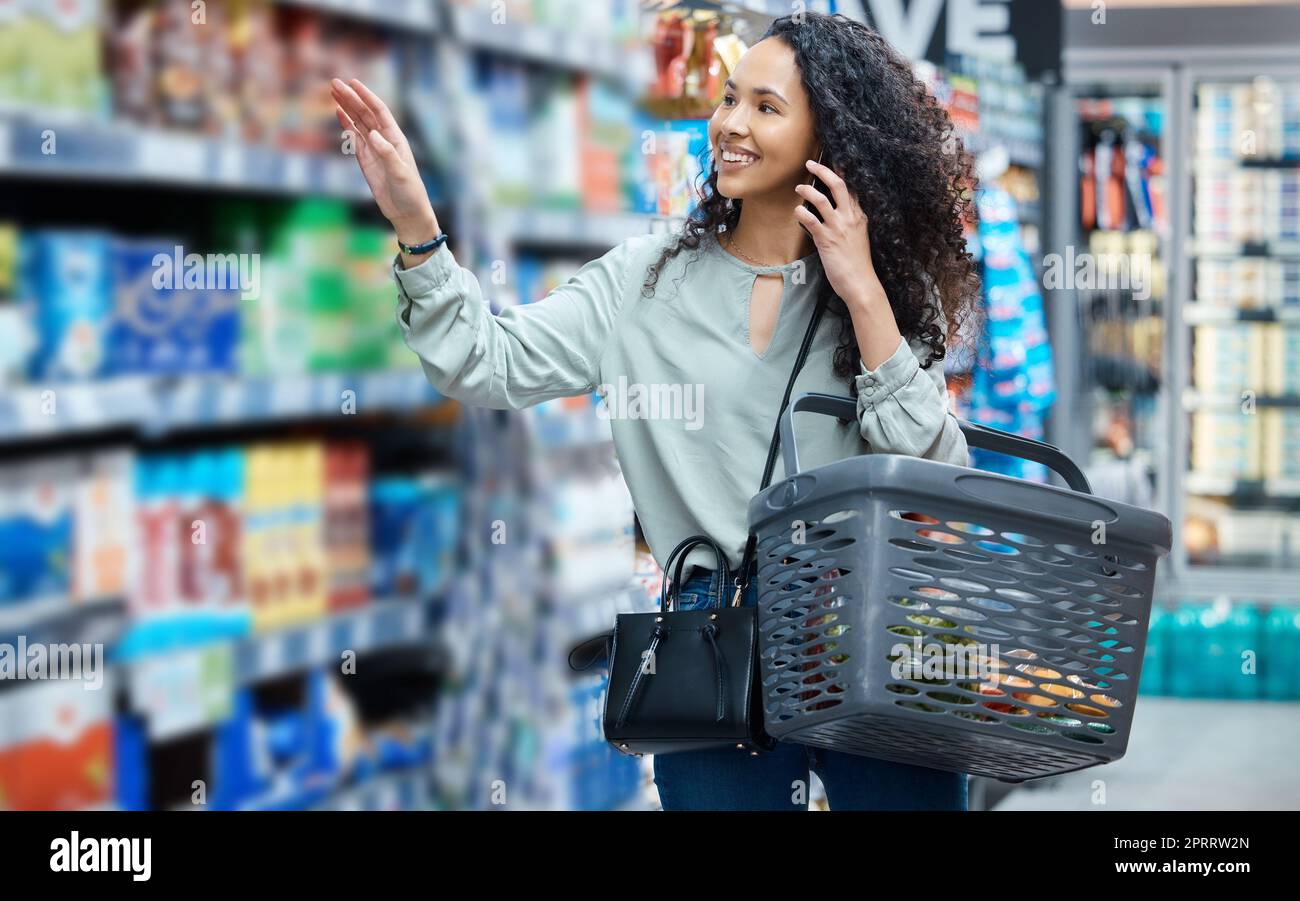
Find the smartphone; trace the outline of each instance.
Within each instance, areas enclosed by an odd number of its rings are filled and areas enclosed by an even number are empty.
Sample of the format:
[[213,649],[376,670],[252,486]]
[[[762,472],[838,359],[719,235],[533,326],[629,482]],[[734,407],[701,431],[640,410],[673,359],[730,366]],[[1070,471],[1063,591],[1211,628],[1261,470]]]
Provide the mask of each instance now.
[[[830,201],[833,208],[836,206],[832,193],[821,179],[813,174],[810,184],[813,189],[819,191]],[[805,200],[803,206],[808,210],[817,218],[819,222],[825,222],[816,206],[810,201]],[[833,169],[834,165],[823,162],[822,154],[817,162],[828,165]]]

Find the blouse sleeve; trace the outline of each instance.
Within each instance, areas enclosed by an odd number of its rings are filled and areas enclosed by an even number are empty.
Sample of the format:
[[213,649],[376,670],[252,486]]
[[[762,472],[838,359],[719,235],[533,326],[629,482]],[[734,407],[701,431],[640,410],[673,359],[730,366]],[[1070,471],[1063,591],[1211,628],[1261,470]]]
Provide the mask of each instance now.
[[949,410],[949,400],[942,363],[936,362],[927,369],[921,369],[921,361],[929,357],[930,347],[917,339],[910,343],[903,337],[894,353],[874,370],[868,370],[863,362],[856,380],[858,399],[857,407],[861,433],[874,452],[914,456],[965,466],[969,465],[968,448],[956,418]]
[[458,265],[446,244],[417,266],[404,270],[396,259],[392,267],[398,287],[397,319],[407,346],[418,355],[427,378],[443,395],[473,405],[498,409],[519,409],[559,397],[586,394],[596,389],[599,359],[612,330],[621,302],[623,283],[634,239],[629,239],[581,267],[568,281],[537,302],[510,307],[494,316],[488,307],[475,274]]

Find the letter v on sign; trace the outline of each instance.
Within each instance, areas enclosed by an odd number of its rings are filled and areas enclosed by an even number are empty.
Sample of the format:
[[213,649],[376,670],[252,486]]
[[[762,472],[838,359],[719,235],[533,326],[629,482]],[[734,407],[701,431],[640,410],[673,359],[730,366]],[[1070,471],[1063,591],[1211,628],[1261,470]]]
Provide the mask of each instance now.
[[945,0],[913,0],[905,5],[903,0],[867,0],[873,19],[882,35],[906,57],[913,60],[924,59],[932,36],[945,5]]

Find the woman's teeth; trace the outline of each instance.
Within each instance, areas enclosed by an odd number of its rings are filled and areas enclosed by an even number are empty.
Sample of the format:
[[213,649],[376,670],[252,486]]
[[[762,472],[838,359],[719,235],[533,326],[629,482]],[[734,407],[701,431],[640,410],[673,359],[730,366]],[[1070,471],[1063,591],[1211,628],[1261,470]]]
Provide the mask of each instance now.
[[755,161],[756,157],[750,156],[745,154],[735,153],[727,151],[723,151],[722,156],[723,160],[727,162],[740,163],[750,163]]

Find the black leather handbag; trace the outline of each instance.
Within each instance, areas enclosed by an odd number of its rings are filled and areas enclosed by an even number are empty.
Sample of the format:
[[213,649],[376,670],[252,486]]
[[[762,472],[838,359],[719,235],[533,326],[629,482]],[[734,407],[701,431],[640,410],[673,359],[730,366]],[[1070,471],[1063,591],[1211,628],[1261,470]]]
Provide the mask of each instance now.
[[[692,535],[678,544],[666,559],[658,612],[618,614],[614,629],[578,644],[569,654],[569,666],[583,671],[604,658],[609,661],[609,681],[603,716],[604,737],[618,750],[627,755],[662,754],[727,746],[755,755],[775,749],[776,743],[763,728],[758,659],[757,608],[740,606],[754,558],[756,535],[749,534],[740,571],[733,578],[724,551],[708,535]],[[733,582],[735,590],[728,606],[682,612],[675,608],[688,552],[702,543],[712,548],[725,585]],[[779,421],[788,404],[796,378],[804,364],[827,300],[819,297],[784,393],[759,491],[769,487],[779,445]]]

